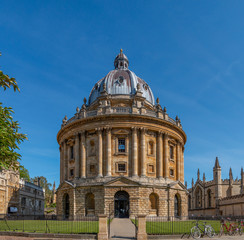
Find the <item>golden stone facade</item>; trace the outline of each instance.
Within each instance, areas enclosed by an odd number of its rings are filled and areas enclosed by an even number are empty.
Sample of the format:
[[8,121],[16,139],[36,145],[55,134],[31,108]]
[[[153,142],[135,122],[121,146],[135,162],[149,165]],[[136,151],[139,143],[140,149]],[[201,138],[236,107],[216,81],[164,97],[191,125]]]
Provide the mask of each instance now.
[[81,109],[77,108],[75,116],[70,119],[64,118],[61,129],[56,137],[60,147],[60,185],[57,191],[57,214],[66,216],[108,214],[112,212],[118,217],[128,217],[140,214],[164,216],[188,216],[187,191],[184,185],[184,148],[186,137],[178,117],[174,120],[167,115],[166,108],[161,108],[158,98],[155,105],[153,94],[148,84],[128,69],[129,61],[121,50],[114,62],[116,68],[95,84],[89,97],[88,104],[85,98]]
[[200,179],[200,172],[198,169],[197,176],[197,180],[195,184],[192,178],[192,187],[188,189],[189,193],[188,199],[188,203],[189,215],[202,216],[213,216],[217,215],[228,216],[244,216],[244,175],[243,168],[241,168],[241,179],[233,179],[232,169],[230,167],[229,174],[229,179],[222,179],[221,174],[221,169],[218,158],[216,156],[215,164],[213,170],[213,180],[206,181],[205,174],[203,174],[203,179]]

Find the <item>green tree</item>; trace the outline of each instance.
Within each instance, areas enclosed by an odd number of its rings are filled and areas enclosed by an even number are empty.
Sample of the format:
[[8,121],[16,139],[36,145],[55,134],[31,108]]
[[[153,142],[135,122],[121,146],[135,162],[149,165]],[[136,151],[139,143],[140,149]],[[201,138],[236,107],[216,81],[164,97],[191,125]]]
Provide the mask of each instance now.
[[33,183],[35,183],[39,181],[40,186],[44,188],[45,190],[45,205],[47,205],[51,202],[52,194],[52,190],[49,188],[53,185],[52,184],[48,182],[46,178],[43,176],[37,177],[39,176],[32,178],[31,181]]
[[19,168],[20,178],[21,178],[27,181],[30,181],[30,177],[29,172],[23,165],[20,165]]
[[[11,107],[4,107],[0,101],[0,169],[4,168],[7,169],[11,167],[17,169],[19,166],[18,160],[21,160],[21,155],[15,151],[19,148],[19,144],[27,138],[25,134],[19,133],[20,127],[18,121],[14,121],[12,115],[14,112]],[[14,91],[20,91],[15,79],[10,77],[6,74],[4,74],[0,69],[0,86],[5,90],[12,87]]]

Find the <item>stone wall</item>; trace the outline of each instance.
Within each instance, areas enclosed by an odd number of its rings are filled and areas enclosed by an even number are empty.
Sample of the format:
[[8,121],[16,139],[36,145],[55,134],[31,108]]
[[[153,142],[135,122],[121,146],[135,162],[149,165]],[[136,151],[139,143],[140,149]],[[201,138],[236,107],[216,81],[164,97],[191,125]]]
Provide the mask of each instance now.
[[[87,194],[93,194],[95,202],[95,208],[93,214],[97,215],[102,214],[106,214],[108,217],[109,213],[114,213],[114,198],[115,194],[119,191],[126,191],[129,195],[130,216],[132,217],[136,216],[140,214],[147,215],[155,214],[159,216],[174,216],[174,203],[175,195],[178,195],[180,207],[179,208],[180,216],[188,216],[188,210],[187,193],[178,186],[175,188],[167,188],[140,186],[89,186],[79,187],[81,186],[75,188],[66,184],[58,190],[57,197],[57,215],[64,215],[64,203],[63,203],[65,194],[69,194],[70,204],[70,215],[81,215],[83,216],[88,214],[86,206],[86,198]],[[150,194],[154,194],[158,197],[157,210],[153,211],[151,207]]]
[[227,197],[220,200],[219,203],[219,208],[221,215],[226,216],[244,216],[244,194],[239,194],[241,195],[236,195],[231,197]]

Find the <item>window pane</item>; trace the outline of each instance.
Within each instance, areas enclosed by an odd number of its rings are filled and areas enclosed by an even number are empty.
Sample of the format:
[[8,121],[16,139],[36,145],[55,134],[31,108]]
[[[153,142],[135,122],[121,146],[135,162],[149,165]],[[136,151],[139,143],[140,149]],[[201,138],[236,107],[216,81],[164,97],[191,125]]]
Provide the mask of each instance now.
[[118,140],[118,151],[121,152],[125,152],[125,139],[123,138],[124,139],[121,138],[119,139]]
[[118,169],[119,173],[120,171],[125,172],[125,164],[118,164]]

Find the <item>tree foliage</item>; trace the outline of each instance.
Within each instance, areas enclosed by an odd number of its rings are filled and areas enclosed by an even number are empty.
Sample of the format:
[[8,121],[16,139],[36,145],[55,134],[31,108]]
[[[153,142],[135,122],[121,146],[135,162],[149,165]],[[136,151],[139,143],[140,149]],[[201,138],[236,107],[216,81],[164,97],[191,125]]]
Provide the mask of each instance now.
[[30,181],[30,177],[29,172],[23,165],[20,165],[19,168],[20,178],[21,178],[27,181]]
[[40,186],[44,188],[45,190],[45,205],[47,205],[51,203],[51,200],[53,196],[53,192],[50,188],[52,187],[52,184],[48,182],[46,178],[43,176],[37,177],[39,176],[32,178],[31,181],[33,183],[38,182],[38,178],[39,180]]
[[[4,107],[0,101],[0,169],[3,168],[7,169],[11,167],[15,169],[19,166],[18,162],[21,158],[21,155],[15,151],[20,148],[18,145],[27,138],[25,134],[19,133],[20,127],[18,121],[14,121],[12,115],[14,112],[11,107]],[[12,87],[15,91],[19,91],[19,88],[15,79],[10,77],[6,74],[4,74],[0,69],[0,86],[5,90]]]

